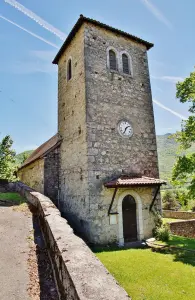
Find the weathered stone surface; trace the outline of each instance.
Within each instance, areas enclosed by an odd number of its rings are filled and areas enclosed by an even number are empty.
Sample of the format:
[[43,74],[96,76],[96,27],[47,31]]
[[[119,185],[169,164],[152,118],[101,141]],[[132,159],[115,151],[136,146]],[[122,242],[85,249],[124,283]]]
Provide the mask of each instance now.
[[169,223],[170,229],[172,234],[180,236],[182,236],[190,238],[195,238],[195,219],[193,220],[189,220],[174,222]]
[[67,221],[60,216],[60,212],[54,205],[50,199],[43,195],[33,190],[21,183],[17,183],[17,189],[31,204],[36,205],[42,229],[52,262],[59,293],[60,299],[75,300],[121,300],[130,299],[126,292],[119,285],[116,281],[84,242],[84,241],[74,234],[72,228],[68,225]]
[[[75,36],[66,50],[62,55],[58,64],[58,131],[63,140],[60,149],[60,188],[59,207],[71,224],[81,232],[85,233],[89,231],[89,224],[88,220],[90,203],[89,203],[88,180],[88,161],[87,144],[86,103],[85,78],[84,43],[84,26],[82,26]],[[70,57],[72,60],[72,76],[71,80],[67,81],[67,63]],[[90,161],[94,161],[94,156],[93,153],[90,157]]]
[[54,203],[58,206],[58,200],[59,178],[59,148],[55,148],[47,153],[44,157],[39,159],[24,167],[20,169],[19,168],[18,176],[22,182],[37,191],[44,194],[52,199]]
[[[156,151],[156,146],[154,122],[150,84],[147,60],[147,49],[142,45],[103,29],[90,25],[86,25],[85,30],[85,61],[86,83],[87,119],[87,143],[94,142],[99,144],[99,151],[95,158],[95,163],[89,165],[89,169],[105,171],[102,177],[112,176],[116,173],[119,173],[122,168],[125,173],[136,173],[145,175],[151,177],[158,177],[157,153],[150,150]],[[108,47],[113,47],[117,53],[119,65],[121,63],[121,54],[124,50],[131,56],[132,62],[133,76],[127,76],[121,73],[121,68],[119,67],[119,72],[110,72],[107,66],[107,51]],[[120,136],[117,131],[117,124],[123,118],[129,120],[133,126],[134,133],[131,139],[125,139]],[[91,151],[88,144],[88,153]],[[153,162],[150,156],[154,156]],[[144,85],[144,90],[140,87]],[[109,158],[109,162],[105,161]],[[109,171],[106,169],[110,167]]]
[[167,210],[163,210],[163,217],[168,218],[183,219],[187,220],[190,219],[195,219],[195,212],[178,211]]
[[19,170],[18,175],[18,176],[22,182],[34,189],[40,192],[40,193],[44,193],[44,159],[42,158],[43,159],[39,159],[23,168]]
[[[158,168],[154,119],[146,47],[129,39],[85,22],[59,59],[58,68],[58,100],[59,132],[63,139],[60,150],[60,209],[71,223],[80,233],[84,233],[88,240],[95,243],[106,243],[119,242],[119,224],[110,224],[110,219],[108,215],[108,210],[114,190],[108,190],[103,187],[103,183],[108,179],[123,173],[133,173],[158,178]],[[133,189],[140,195],[142,203],[143,229],[142,238],[152,237],[152,229],[154,225],[154,217],[149,211],[149,205],[152,201],[155,189]],[[117,130],[117,124],[122,119],[128,119],[133,126],[134,134],[130,139],[125,139],[120,136]],[[109,47],[114,47],[119,60],[119,72],[110,72],[107,66],[107,51]],[[131,56],[132,64],[132,76],[122,74],[121,57],[123,50]],[[72,57],[72,78],[68,82],[66,76],[68,59]],[[113,208],[117,213],[119,196],[123,191],[118,191]],[[156,207],[161,209],[160,197],[158,197]]]
[[56,206],[58,206],[58,200],[59,180],[59,148],[56,148],[48,153],[45,158],[44,161],[44,194],[52,199]]

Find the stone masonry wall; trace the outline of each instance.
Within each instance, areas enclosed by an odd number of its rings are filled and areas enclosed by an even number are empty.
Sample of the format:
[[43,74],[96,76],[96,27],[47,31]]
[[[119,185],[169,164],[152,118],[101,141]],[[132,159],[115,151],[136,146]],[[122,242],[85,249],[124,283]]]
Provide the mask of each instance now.
[[58,148],[51,151],[43,158],[37,160],[19,170],[18,175],[20,180],[32,188],[39,192],[43,193],[47,196],[51,198],[57,207],[58,205],[58,201],[59,179],[59,148]]
[[[88,130],[87,134],[88,146],[88,153],[91,157],[88,168],[92,171],[101,171],[101,177],[108,177],[117,174],[121,174],[122,170],[128,173],[135,173],[155,178],[159,176],[158,168],[156,138],[155,131],[152,101],[146,47],[114,33],[90,25],[86,25],[85,32],[85,56],[86,78],[87,116],[87,120]],[[120,57],[121,51],[125,51],[130,55],[132,60],[133,76],[126,75],[119,72],[110,72],[107,66],[107,48],[114,47]],[[130,139],[125,139],[118,134],[117,129],[117,124],[122,119],[127,119],[133,124],[134,134]],[[90,179],[94,180],[94,173],[90,173]]]
[[[84,49],[84,27],[82,26],[61,57],[58,64],[58,131],[63,140],[62,141],[60,149],[60,209],[72,225],[81,231],[88,232],[89,228],[88,218],[89,212],[88,181],[88,165],[87,154],[86,131],[86,112],[85,89]],[[71,80],[67,81],[67,64],[70,57],[72,60],[72,76]]]
[[182,236],[190,238],[195,238],[195,220],[187,220],[189,221],[185,221],[173,222],[169,223],[170,229],[172,234],[180,236]]
[[44,193],[44,159],[39,159],[23,168],[19,170],[18,175],[19,179],[27,185],[39,192],[42,193]]
[[[147,56],[147,51],[145,46],[134,42],[129,39],[98,27],[87,24],[85,27],[85,58],[86,80],[87,118],[88,167],[89,171],[89,189],[91,229],[94,242],[104,242],[107,240],[112,241],[117,239],[117,226],[113,226],[109,225],[109,218],[107,215],[108,208],[112,196],[110,195],[109,200],[105,199],[107,194],[102,184],[107,180],[123,173],[138,174],[158,178],[159,176],[158,170],[157,151],[153,110]],[[107,52],[109,47],[113,47],[117,53],[119,59],[123,51],[127,52],[131,57],[132,62],[133,76],[124,75],[120,72],[110,72],[107,66]],[[117,123],[123,119],[129,120],[133,127],[134,133],[130,139],[126,139],[120,136],[117,130]],[[142,192],[143,207],[147,202],[147,192]],[[148,225],[147,236],[152,234],[151,229],[152,225]],[[158,197],[158,206],[160,209],[160,197]],[[152,194],[150,200],[152,202]]]
[[[112,198],[115,189],[108,189],[104,188],[101,193],[100,198],[96,205],[95,204],[91,207],[97,212],[97,217],[94,217],[94,222],[91,224],[93,232],[93,241],[96,243],[100,243],[104,244],[108,243],[118,243],[119,229],[119,215],[115,215],[117,220],[116,224],[110,224],[110,218],[108,215],[108,211]],[[152,237],[153,235],[152,231],[155,226],[154,221],[154,217],[153,213],[148,210],[152,201],[153,193],[153,188],[137,188],[132,188],[128,190],[127,188],[122,189],[118,189],[113,204],[112,208],[111,213],[118,213],[118,204],[119,198],[121,194],[129,190],[130,195],[132,191],[136,193],[140,196],[142,203],[142,216],[143,234],[145,239]],[[138,203],[135,204],[138,206]]]
[[195,219],[195,212],[178,211],[167,210],[163,210],[163,217],[166,218],[184,219],[186,220],[189,219]]
[[126,292],[116,281],[95,255],[93,254],[84,241],[74,234],[72,228],[68,225],[67,220],[61,217],[59,210],[55,207],[50,199],[19,182],[16,186],[17,191],[26,198],[29,203],[34,206],[34,211],[38,214],[44,238],[49,252],[58,289],[59,297],[60,300],[112,300],[125,300],[130,299]]
[[[60,209],[71,224],[81,232],[85,232],[89,241],[96,243],[109,243],[118,241],[118,225],[110,225],[108,210],[113,193],[104,188],[103,184],[106,180],[122,173],[138,174],[158,178],[158,166],[155,130],[146,47],[121,36],[95,26],[84,23],[60,58],[58,64],[58,131],[63,140],[60,149]],[[133,76],[124,75],[118,72],[110,72],[107,67],[107,50],[111,46],[115,48],[118,54],[125,50],[131,56],[133,69]],[[131,139],[124,139],[117,133],[117,124],[123,118],[128,119],[133,126],[134,133]],[[152,236],[153,219],[148,208],[143,211],[146,236]],[[147,187],[141,194],[143,206],[152,201],[154,189],[148,193]],[[67,61],[72,58],[72,79],[67,82]],[[156,204],[160,208],[160,197]]]
[[45,158],[44,167],[44,194],[49,197],[53,201],[56,206],[58,206],[58,200],[59,180],[59,148],[57,148],[49,152]]

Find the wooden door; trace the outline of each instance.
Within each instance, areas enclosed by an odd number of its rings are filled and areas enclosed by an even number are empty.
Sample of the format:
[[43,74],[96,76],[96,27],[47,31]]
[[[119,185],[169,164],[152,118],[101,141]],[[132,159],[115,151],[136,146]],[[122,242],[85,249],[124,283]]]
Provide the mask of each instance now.
[[130,195],[125,196],[122,203],[123,219],[123,228],[124,240],[125,242],[136,241],[137,239],[137,227],[136,208],[136,204],[135,199]]

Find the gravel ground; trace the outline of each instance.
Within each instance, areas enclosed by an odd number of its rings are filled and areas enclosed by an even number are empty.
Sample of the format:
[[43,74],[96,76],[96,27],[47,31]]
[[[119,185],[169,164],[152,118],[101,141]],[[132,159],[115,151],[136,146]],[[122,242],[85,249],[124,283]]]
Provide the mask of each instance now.
[[52,271],[50,262],[39,227],[37,217],[32,215],[26,204],[19,206],[8,206],[4,203],[0,208],[0,281],[1,285],[0,294],[0,300],[58,300],[58,297]]

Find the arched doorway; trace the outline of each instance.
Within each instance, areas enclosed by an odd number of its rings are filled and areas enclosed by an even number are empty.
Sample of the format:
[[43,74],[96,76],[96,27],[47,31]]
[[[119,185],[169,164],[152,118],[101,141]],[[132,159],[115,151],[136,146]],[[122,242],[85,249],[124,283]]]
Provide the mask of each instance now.
[[123,223],[123,229],[124,241],[127,242],[136,241],[137,239],[137,226],[136,207],[136,202],[132,195],[127,195],[123,198],[122,205]]

